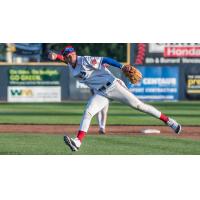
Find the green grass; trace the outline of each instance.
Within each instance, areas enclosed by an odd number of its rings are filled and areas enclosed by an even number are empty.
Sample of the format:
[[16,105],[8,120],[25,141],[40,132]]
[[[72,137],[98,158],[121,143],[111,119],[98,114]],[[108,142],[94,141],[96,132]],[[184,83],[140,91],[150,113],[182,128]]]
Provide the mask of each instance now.
[[[128,136],[120,136],[108,135],[104,136],[94,135],[88,135],[83,144],[80,151],[76,153],[72,153],[64,144],[63,139],[61,135],[33,134],[18,134],[2,133],[0,136],[0,154],[15,154],[19,155],[22,154],[29,155],[33,154],[48,155],[72,155],[70,154],[77,155],[81,154],[88,155],[135,155],[176,155],[187,155],[200,154],[200,140],[195,140],[169,137],[165,136],[150,136],[146,135]],[[0,103],[0,124],[79,124],[86,102],[67,102],[65,103],[38,103],[34,104],[26,103]],[[174,118],[183,125],[200,125],[200,101],[196,102],[164,102],[150,103],[164,113]],[[163,123],[156,119],[143,113],[141,113],[126,106],[118,103],[112,102],[110,105],[107,124],[134,125],[163,125]],[[96,119],[94,118],[91,124],[96,124]]]
[[[48,103],[50,104],[42,103],[31,104],[29,103],[0,103],[0,123],[3,124],[5,123],[10,124],[16,123],[17,124],[79,124],[81,119],[86,102],[68,102],[64,103]],[[196,102],[166,102],[150,103],[154,106],[160,110],[164,113],[174,118],[182,124],[185,125],[200,125],[200,101]],[[163,123],[156,119],[143,113],[141,113],[127,106],[118,103],[112,102],[109,107],[108,120],[108,124],[134,125],[163,125]],[[94,118],[91,124],[96,124],[96,120]]]
[[0,154],[9,155],[70,155],[135,155],[196,155],[200,155],[200,142],[198,139],[197,141],[188,139],[173,138],[162,136],[110,136],[88,135],[81,148],[79,151],[74,153],[64,144],[62,135],[33,134],[0,134]]

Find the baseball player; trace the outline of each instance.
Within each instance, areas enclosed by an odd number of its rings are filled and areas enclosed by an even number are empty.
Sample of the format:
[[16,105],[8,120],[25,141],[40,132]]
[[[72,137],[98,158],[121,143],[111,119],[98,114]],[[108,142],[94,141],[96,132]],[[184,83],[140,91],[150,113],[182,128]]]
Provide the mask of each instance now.
[[70,70],[73,76],[78,79],[81,83],[85,83],[87,86],[95,91],[95,95],[90,98],[84,112],[76,138],[70,138],[68,135],[64,136],[64,141],[67,146],[73,151],[78,151],[89,128],[91,121],[92,117],[95,115],[107,105],[110,99],[118,101],[129,106],[134,109],[148,114],[162,121],[171,128],[176,134],[180,134],[181,130],[181,125],[171,118],[165,115],[158,110],[154,107],[150,105],[146,104],[140,100],[133,94],[111,73],[107,67],[104,67],[104,64],[119,68],[130,80],[133,83],[137,83],[142,78],[141,74],[135,67],[128,65],[123,65],[115,60],[110,58],[104,57],[80,56],[77,55],[75,49],[71,46],[66,46],[61,52],[61,54],[50,52],[48,56],[50,60],[60,60],[66,63]]
[[[96,114],[97,121],[99,126],[99,134],[105,134],[106,132],[106,128],[105,130],[107,118],[107,114],[109,106],[109,101],[107,105],[105,105],[105,107]],[[95,95],[95,91],[93,90],[91,90],[92,95]]]

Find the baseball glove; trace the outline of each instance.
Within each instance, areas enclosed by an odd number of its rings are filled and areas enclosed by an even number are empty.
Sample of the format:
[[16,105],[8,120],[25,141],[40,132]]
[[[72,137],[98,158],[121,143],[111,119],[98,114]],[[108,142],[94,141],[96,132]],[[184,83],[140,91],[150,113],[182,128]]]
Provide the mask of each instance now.
[[128,77],[131,83],[135,84],[139,83],[142,78],[142,75],[140,71],[133,66],[129,65],[124,65],[122,68],[122,70],[126,77]]

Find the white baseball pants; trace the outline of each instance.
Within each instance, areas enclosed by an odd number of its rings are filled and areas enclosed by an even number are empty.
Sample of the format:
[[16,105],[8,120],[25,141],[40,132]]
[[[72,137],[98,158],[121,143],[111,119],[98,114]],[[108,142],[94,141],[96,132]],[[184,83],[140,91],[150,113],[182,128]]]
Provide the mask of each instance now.
[[162,113],[152,106],[144,103],[138,99],[135,95],[131,93],[121,80],[115,80],[109,88],[108,88],[103,92],[98,92],[90,98],[87,105],[80,125],[80,129],[79,130],[86,132],[88,131],[91,121],[92,117],[95,115],[105,107],[109,103],[109,99],[112,99],[120,102],[140,111],[151,115],[157,118],[160,118],[161,114]]

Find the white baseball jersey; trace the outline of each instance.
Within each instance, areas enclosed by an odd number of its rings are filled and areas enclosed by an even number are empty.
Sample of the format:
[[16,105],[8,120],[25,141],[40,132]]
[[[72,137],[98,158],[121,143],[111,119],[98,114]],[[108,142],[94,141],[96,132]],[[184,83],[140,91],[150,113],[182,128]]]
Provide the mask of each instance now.
[[118,101],[130,106],[131,107],[156,117],[156,118],[160,118],[161,112],[153,107],[142,102],[134,95],[132,94],[124,84],[124,83],[117,79],[107,68],[103,66],[102,62],[103,58],[101,57],[81,56],[77,56],[77,63],[75,69],[70,65],[68,65],[73,76],[79,80],[80,82],[85,84],[92,89],[97,90],[101,89],[103,85],[105,87],[109,81],[111,83],[107,89],[102,92],[98,92],[92,96],[88,102],[87,106],[82,119],[79,130],[86,132],[88,131],[91,121],[92,117],[104,108],[109,103],[109,99],[117,100]]
[[77,56],[77,63],[75,68],[73,68],[69,63],[68,65],[73,76],[79,80],[82,83],[86,84],[89,88],[97,90],[101,88],[102,86],[106,85],[107,82],[111,82],[112,83],[116,78],[102,63],[102,57],[81,56]]

